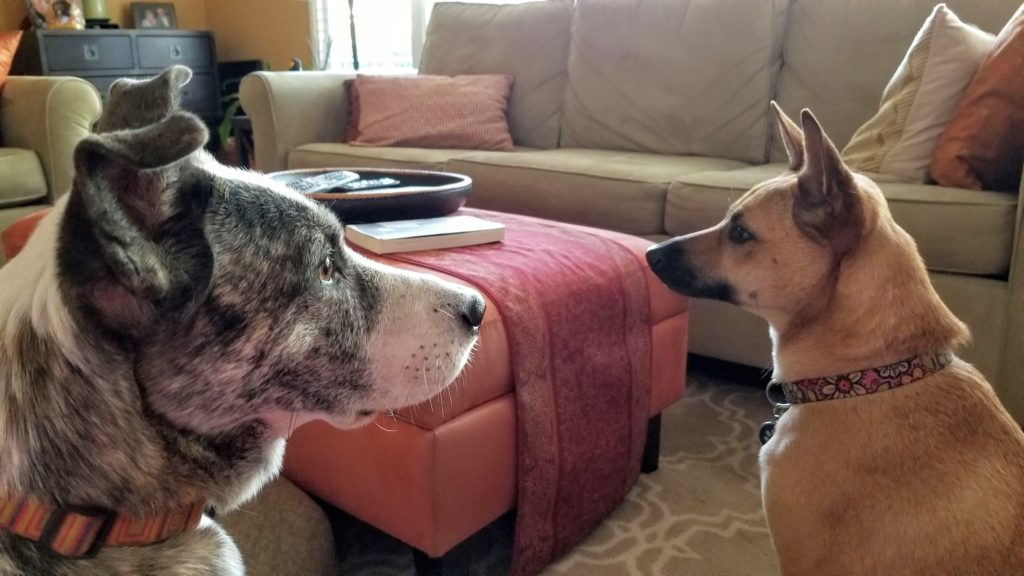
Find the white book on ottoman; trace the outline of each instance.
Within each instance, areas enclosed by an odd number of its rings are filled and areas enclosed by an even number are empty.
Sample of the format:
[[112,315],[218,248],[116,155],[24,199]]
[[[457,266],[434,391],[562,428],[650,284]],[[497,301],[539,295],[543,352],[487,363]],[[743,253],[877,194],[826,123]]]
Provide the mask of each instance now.
[[504,237],[505,225],[500,223],[492,222],[471,216],[456,215],[433,218],[359,224],[345,226],[345,237],[349,242],[379,254],[460,247],[501,241]]

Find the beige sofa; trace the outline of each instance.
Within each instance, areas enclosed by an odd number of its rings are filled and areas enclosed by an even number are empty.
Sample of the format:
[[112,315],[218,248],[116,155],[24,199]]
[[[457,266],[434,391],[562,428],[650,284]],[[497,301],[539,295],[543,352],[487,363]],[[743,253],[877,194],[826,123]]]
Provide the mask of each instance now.
[[[809,106],[840,147],[877,109],[881,92],[936,0],[718,0],[711,2],[664,0],[550,0],[506,7],[453,3],[437,5],[429,25],[419,72],[437,74],[508,73],[515,77],[509,112],[510,127],[518,148],[515,152],[356,147],[341,143],[348,114],[342,75],[329,73],[256,73],[243,80],[240,98],[253,123],[257,168],[266,171],[310,167],[427,167],[469,174],[475,182],[471,205],[613,229],[658,240],[695,231],[718,222],[729,203],[755,183],[784,171],[784,153],[768,108],[772,98],[792,115]],[[974,331],[974,344],[962,354],[989,377],[1011,411],[1024,423],[1024,238],[1018,194],[902,183],[890,178],[880,183],[898,222],[914,236],[943,298]],[[746,312],[713,301],[696,301],[691,308],[691,352],[757,366],[771,364],[767,325]],[[996,33],[1019,5],[1019,0],[948,0],[947,4],[965,20]]]
[[[0,231],[19,218],[48,206],[60,195],[70,190],[73,176],[72,152],[75,146],[88,132],[101,111],[100,97],[95,88],[86,81],[71,77],[46,77],[12,76],[6,80],[0,93]],[[4,256],[0,254],[0,266]]]

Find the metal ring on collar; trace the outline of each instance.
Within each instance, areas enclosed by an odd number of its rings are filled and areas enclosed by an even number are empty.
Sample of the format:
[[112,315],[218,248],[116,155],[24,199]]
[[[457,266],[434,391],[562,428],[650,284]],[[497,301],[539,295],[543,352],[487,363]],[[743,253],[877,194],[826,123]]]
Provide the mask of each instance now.
[[790,404],[785,394],[782,384],[773,380],[766,386],[766,394],[767,398],[772,405],[776,407],[784,407],[788,408]]

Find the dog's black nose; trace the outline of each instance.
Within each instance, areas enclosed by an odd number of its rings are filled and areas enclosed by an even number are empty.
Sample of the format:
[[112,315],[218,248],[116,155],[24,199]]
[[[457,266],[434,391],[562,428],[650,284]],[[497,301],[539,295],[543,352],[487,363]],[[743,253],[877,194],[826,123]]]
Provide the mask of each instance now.
[[659,245],[655,245],[648,248],[645,255],[650,268],[653,270],[657,270],[662,264],[664,260],[664,254],[662,250],[659,250],[660,246]]
[[486,304],[481,296],[474,294],[466,299],[462,306],[461,317],[468,327],[472,329],[478,328],[481,324],[486,310]]
[[670,260],[672,252],[678,252],[677,244],[671,241],[655,245],[648,248],[645,253],[646,259],[650,268],[657,273],[662,271],[667,266],[671,266]]

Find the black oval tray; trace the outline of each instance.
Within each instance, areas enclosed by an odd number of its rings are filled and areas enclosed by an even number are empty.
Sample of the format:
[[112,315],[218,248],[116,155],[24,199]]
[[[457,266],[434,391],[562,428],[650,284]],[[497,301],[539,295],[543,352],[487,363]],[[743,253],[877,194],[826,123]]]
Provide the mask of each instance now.
[[363,179],[389,177],[400,181],[399,185],[375,190],[326,192],[314,193],[307,196],[323,203],[333,210],[346,224],[437,217],[454,212],[465,204],[472,187],[472,181],[468,176],[437,171],[365,168],[325,168],[321,169],[301,169],[269,173],[269,177],[284,184],[294,180],[340,170],[355,172]]

